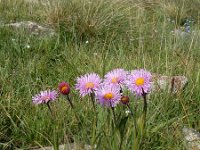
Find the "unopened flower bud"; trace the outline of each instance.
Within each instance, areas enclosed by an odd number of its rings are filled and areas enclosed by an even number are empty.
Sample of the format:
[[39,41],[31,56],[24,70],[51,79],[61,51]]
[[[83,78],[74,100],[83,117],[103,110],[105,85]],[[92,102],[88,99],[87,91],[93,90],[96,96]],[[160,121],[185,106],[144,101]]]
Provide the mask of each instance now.
[[70,92],[70,88],[69,84],[65,82],[61,82],[59,85],[59,89],[60,93],[64,95],[68,95]]
[[127,105],[129,102],[129,97],[127,96],[122,96],[121,99],[122,104]]

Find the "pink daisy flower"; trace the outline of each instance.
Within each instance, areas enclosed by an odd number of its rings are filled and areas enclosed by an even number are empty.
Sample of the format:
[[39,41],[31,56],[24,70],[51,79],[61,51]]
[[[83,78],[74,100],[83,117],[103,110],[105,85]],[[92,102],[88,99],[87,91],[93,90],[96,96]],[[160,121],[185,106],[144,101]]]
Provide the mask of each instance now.
[[123,69],[115,69],[107,73],[104,77],[105,78],[104,82],[110,84],[116,85],[120,85],[124,84],[124,82],[126,79],[128,72]]
[[138,69],[140,70],[135,70],[131,71],[130,75],[127,78],[126,84],[129,90],[134,93],[138,96],[142,96],[142,94],[147,93],[150,91],[151,87],[151,81],[152,77],[151,73],[143,69]]
[[53,101],[57,98],[58,94],[55,90],[50,91],[52,90],[45,90],[47,91],[42,91],[38,94],[32,97],[32,100],[34,104],[38,104],[45,103],[45,104],[51,101]]
[[120,102],[121,98],[120,87],[115,85],[113,85],[103,84],[95,93],[97,101],[98,102],[102,105],[108,107],[114,107]]
[[84,97],[85,96],[92,93],[97,90],[102,80],[101,79],[98,74],[94,73],[90,73],[92,74],[86,74],[83,76],[77,78],[77,82],[75,86],[76,90],[79,90],[80,94],[80,96]]

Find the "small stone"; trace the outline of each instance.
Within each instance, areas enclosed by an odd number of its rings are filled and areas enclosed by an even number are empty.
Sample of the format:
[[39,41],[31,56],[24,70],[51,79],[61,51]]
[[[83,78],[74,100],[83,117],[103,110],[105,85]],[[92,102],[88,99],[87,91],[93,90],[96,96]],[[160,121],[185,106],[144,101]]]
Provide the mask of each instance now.
[[152,90],[153,92],[166,91],[170,93],[170,92],[172,93],[176,93],[182,91],[185,87],[187,85],[188,81],[187,77],[183,76],[165,76],[158,74],[153,74],[153,85]]
[[186,146],[188,150],[200,150],[200,133],[195,130],[191,128],[184,127],[182,130],[184,137],[185,143],[186,141]]
[[45,35],[52,36],[56,35],[55,31],[52,29],[46,26],[43,26],[38,24],[34,22],[28,21],[20,21],[22,22],[18,22],[2,25],[5,27],[10,27],[17,30],[22,29],[23,29],[28,32],[34,35]]
[[172,30],[171,32],[175,37],[179,38],[183,38],[183,39],[187,38],[191,36],[190,32],[186,32],[179,28],[179,29]]

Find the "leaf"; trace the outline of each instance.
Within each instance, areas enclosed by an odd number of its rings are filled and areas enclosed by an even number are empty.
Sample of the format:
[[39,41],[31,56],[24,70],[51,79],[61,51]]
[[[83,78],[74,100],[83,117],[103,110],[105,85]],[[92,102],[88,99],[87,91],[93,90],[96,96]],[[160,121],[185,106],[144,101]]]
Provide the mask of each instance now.
[[126,124],[128,119],[128,116],[124,117],[120,120],[120,121],[117,127],[119,130],[121,138],[122,137],[123,137],[125,129]]

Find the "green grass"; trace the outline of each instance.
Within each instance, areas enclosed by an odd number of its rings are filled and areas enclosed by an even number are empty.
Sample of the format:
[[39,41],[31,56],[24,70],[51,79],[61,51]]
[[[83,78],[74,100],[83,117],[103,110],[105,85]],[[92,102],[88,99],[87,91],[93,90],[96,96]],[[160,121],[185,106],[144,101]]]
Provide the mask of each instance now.
[[[59,34],[52,38],[44,38],[30,35],[22,31],[15,31],[11,29],[2,27],[0,29],[0,142],[0,148],[5,149],[13,149],[17,148],[28,149],[32,147],[47,146],[51,145],[56,148],[59,144],[76,142],[81,145],[88,144],[90,145],[97,144],[97,149],[119,149],[120,137],[120,131],[113,129],[110,112],[100,106],[97,107],[98,117],[97,115],[98,123],[95,134],[93,121],[94,115],[88,96],[81,101],[76,90],[74,90],[75,80],[79,75],[90,72],[96,72],[102,77],[107,72],[115,68],[123,68],[127,70],[132,70],[138,68],[145,68],[151,72],[166,75],[184,75],[189,79],[189,83],[183,92],[176,95],[171,95],[165,92],[155,93],[150,96],[147,118],[146,133],[144,138],[141,142],[134,140],[134,132],[133,119],[129,118],[126,125],[123,129],[123,142],[122,149],[136,149],[136,145],[140,143],[141,145],[140,149],[175,149],[180,150],[184,149],[184,144],[181,130],[183,126],[188,126],[200,131],[200,116],[199,112],[200,98],[200,50],[199,35],[193,35],[186,39],[173,36],[170,31],[179,26],[180,22],[186,18],[192,18],[194,22],[191,27],[194,31],[199,31],[198,0],[186,0],[180,3],[166,0],[162,2],[148,1],[138,1],[96,0],[95,2],[87,0],[75,0],[72,2],[61,0],[59,2],[51,1],[51,5],[41,6],[36,4],[32,6],[22,1],[6,1],[4,0],[0,2],[0,18],[6,23],[15,21],[31,20],[45,24],[50,24]],[[56,116],[53,121],[46,105],[40,105],[36,106],[32,104],[32,96],[36,94],[41,90],[52,89],[57,89],[58,83],[62,81],[66,81],[70,83],[72,89],[71,94],[75,108],[75,112],[80,118],[82,124],[76,120],[74,113],[67,102],[64,97],[59,97],[57,101],[50,103]],[[117,113],[125,117],[124,107],[117,106]],[[142,107],[142,103],[138,103],[138,119],[140,116]],[[131,98],[131,107],[134,108],[134,97]],[[168,18],[175,20],[175,23],[168,22]],[[192,10],[189,6],[195,6]],[[29,44],[30,48],[25,47]]]

